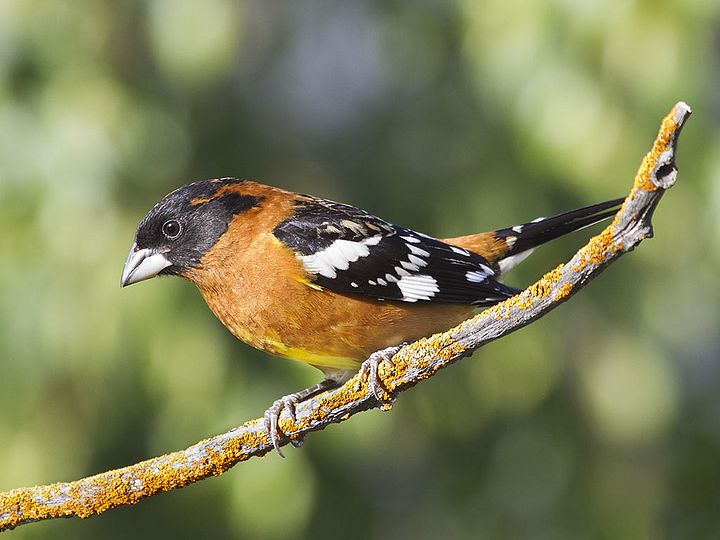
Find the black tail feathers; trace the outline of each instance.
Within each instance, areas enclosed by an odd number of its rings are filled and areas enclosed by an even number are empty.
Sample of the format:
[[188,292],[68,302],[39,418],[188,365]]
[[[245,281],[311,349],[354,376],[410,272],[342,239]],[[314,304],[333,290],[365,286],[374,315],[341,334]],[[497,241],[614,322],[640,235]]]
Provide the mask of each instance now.
[[[522,253],[566,234],[597,223],[614,215],[624,201],[624,197],[588,206],[545,218],[539,218],[531,222],[495,231],[498,238],[505,238],[511,248],[506,257]],[[515,237],[514,243],[510,238]]]

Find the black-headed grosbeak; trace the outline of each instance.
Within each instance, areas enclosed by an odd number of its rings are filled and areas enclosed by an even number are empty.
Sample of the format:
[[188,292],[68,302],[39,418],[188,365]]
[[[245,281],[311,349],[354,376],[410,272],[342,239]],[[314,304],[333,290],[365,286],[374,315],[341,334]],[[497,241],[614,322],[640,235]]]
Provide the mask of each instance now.
[[362,366],[370,369],[371,385],[377,396],[377,363],[386,356],[370,354],[447,329],[472,316],[474,308],[493,305],[520,292],[498,281],[499,276],[523,260],[538,245],[614,215],[621,198],[504,229],[441,240],[393,224],[349,205],[287,191],[246,180],[226,178],[195,182],[175,190],[155,205],[140,223],[122,274],[122,287],[159,275],[179,275],[194,283],[215,315],[237,338],[260,350],[315,366],[325,374],[324,382],[276,401],[265,414],[268,435],[279,452],[278,417],[285,406],[293,416],[296,403],[345,382]]

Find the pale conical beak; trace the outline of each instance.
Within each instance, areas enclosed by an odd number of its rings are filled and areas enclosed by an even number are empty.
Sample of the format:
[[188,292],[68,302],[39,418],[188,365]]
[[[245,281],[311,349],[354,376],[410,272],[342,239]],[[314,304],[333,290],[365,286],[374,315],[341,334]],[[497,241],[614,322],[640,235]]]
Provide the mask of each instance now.
[[161,271],[173,264],[162,254],[149,249],[138,249],[137,244],[134,244],[130,251],[122,272],[121,283],[121,288],[156,276]]

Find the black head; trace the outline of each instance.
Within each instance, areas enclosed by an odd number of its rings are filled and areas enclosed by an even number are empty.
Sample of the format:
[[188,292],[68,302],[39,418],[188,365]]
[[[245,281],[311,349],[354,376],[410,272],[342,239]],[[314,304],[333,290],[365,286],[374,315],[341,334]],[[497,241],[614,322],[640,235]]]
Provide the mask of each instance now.
[[122,279],[123,286],[138,282],[160,274],[184,274],[187,270],[198,267],[203,256],[218,240],[227,229],[233,217],[254,207],[259,203],[260,198],[242,193],[243,180],[232,178],[197,181],[184,186],[169,194],[153,207],[141,222],[137,230],[134,243],[124,269]]

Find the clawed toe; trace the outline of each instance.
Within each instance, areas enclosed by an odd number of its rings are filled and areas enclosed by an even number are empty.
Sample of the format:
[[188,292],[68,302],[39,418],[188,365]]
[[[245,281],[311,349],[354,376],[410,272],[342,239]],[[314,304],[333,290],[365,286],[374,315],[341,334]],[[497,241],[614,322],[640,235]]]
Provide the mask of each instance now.
[[293,421],[297,421],[296,414],[296,408],[299,402],[297,394],[293,394],[285,396],[280,400],[283,402],[284,407],[288,412]]
[[[265,429],[274,448],[280,456],[285,457],[280,446],[280,441],[284,434],[279,426],[279,419],[284,409],[287,410],[291,418],[296,422],[296,408],[299,402],[299,398],[298,394],[290,394],[277,400],[265,411],[264,416]],[[290,440],[294,447],[298,447],[302,445],[302,439]]]
[[367,376],[367,381],[368,387],[377,401],[382,404],[387,404],[393,401],[389,391],[384,386],[378,375],[379,365],[385,360],[390,361],[395,354],[401,349],[401,346],[394,347],[390,347],[374,353],[362,364],[359,372],[361,379]]
[[[280,447],[280,439],[283,434],[279,428],[279,419],[282,412],[286,406],[285,399],[281,398],[273,402],[273,404],[264,412],[264,422],[266,432],[275,450],[281,457],[285,457]],[[294,416],[294,410],[292,414]]]
[[[299,392],[287,395],[275,401],[264,413],[264,422],[265,430],[274,448],[281,457],[285,457],[281,450],[280,441],[285,435],[279,427],[279,420],[283,410],[287,410],[289,415],[293,421],[297,421],[296,410],[298,404],[318,394],[338,386],[338,382],[330,379],[325,379],[319,383]],[[300,447],[303,442],[303,437],[289,440],[294,447]]]
[[367,376],[367,383],[368,387],[378,402],[385,402],[384,398],[386,390],[379,380],[378,373],[379,364],[385,359],[383,358],[377,358],[374,353],[370,358],[363,363],[360,370],[360,375],[361,379]]

